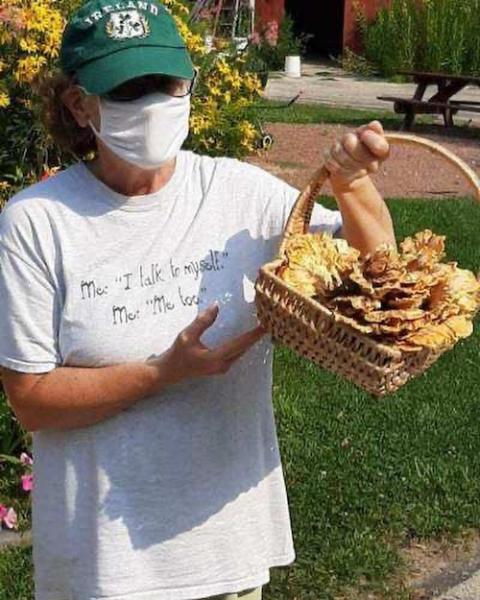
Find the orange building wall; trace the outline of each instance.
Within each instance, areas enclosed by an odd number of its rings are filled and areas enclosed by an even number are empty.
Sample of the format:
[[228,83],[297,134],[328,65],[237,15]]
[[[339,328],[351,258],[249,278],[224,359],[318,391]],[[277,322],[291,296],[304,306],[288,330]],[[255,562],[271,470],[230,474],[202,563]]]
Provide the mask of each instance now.
[[256,19],[259,24],[265,24],[271,21],[275,21],[281,23],[285,14],[285,0],[256,0]]

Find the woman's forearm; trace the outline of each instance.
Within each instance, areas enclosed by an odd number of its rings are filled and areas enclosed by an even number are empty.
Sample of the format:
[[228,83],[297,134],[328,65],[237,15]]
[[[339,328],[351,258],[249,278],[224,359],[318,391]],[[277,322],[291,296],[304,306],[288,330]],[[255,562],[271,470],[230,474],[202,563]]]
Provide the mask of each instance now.
[[337,184],[332,179],[332,185],[343,220],[342,234],[349,244],[359,250],[363,255],[373,251],[381,244],[386,243],[396,246],[395,234],[391,215],[385,202],[369,177],[364,177],[346,185]]
[[260,326],[223,342],[215,348],[209,349],[201,342],[201,337],[216,321],[219,309],[217,305],[212,305],[206,310],[198,314],[194,321],[179,334],[170,348],[157,357],[144,363],[131,363],[95,368],[59,367],[45,374],[28,374],[4,369],[3,382],[10,403],[21,424],[28,430],[33,431],[45,429],[72,429],[94,425],[116,415],[142,399],[160,393],[167,387],[192,378],[223,375],[255,344],[266,334]]
[[5,370],[3,377],[4,386],[11,406],[23,427],[30,431],[49,429],[69,429],[90,426],[116,415],[142,399],[160,391],[169,383],[160,359],[154,362],[140,363],[129,363],[98,368],[60,367],[41,375],[21,374]]

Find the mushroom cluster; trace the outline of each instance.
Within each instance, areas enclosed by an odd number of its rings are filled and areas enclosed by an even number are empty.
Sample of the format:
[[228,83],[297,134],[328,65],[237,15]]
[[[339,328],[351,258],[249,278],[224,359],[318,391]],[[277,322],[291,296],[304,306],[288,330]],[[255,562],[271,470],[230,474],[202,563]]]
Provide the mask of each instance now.
[[335,319],[384,343],[391,344],[406,352],[417,352],[423,349],[438,351],[453,346],[459,339],[467,337],[473,332],[473,318],[480,309],[480,283],[472,272],[459,268],[455,262],[441,262],[445,257],[445,238],[426,230],[402,241],[399,251],[394,246],[382,245],[375,252],[363,257],[344,240],[336,239],[325,233],[293,236],[287,242],[284,261],[277,273],[282,280],[304,296],[311,297],[330,309]]

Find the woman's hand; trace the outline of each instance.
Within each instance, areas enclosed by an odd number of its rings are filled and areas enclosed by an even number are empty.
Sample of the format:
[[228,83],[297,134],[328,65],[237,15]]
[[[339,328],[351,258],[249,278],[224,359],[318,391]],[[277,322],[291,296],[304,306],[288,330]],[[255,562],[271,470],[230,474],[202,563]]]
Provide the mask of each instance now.
[[24,373],[3,369],[3,382],[9,402],[22,426],[29,431],[37,431],[47,429],[72,429],[94,425],[114,416],[131,407],[140,400],[163,392],[168,386],[184,379],[226,373],[231,365],[266,333],[259,327],[235,338],[213,350],[208,349],[200,341],[201,336],[215,321],[218,314],[218,307],[212,307],[199,316],[182,332],[169,350],[152,360],[126,363],[96,368],[74,367],[58,367],[46,373],[36,374]]
[[337,142],[325,155],[327,169],[330,173],[330,178],[334,188],[342,188],[350,185],[357,180],[364,178],[371,173],[376,173],[379,168],[379,164],[389,156],[389,145],[385,137],[382,125],[379,121],[374,121],[369,124],[361,127],[353,133],[347,133],[342,137],[341,142]]
[[214,349],[210,349],[201,342],[201,337],[214,323],[218,315],[218,306],[212,306],[202,313],[185,329],[180,333],[172,346],[165,354],[161,356],[159,364],[168,383],[172,384],[177,383],[185,379],[215,375],[225,374],[236,361],[266,334],[260,326],[229,341]]

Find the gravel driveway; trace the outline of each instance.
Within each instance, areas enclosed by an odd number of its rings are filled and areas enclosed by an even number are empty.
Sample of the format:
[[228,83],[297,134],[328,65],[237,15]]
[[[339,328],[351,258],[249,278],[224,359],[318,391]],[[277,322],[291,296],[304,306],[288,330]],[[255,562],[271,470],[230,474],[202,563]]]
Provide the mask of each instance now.
[[[409,147],[392,148],[391,156],[384,164],[380,173],[375,178],[376,184],[385,197],[411,197],[434,198],[462,196],[470,195],[470,188],[456,169],[440,158],[433,156],[426,150]],[[248,158],[249,162],[256,164],[299,188],[303,188],[316,168],[321,164],[324,151],[330,147],[334,141],[352,128],[341,125],[305,125],[276,123],[267,125],[266,129],[275,136],[275,144],[268,153]],[[443,145],[466,161],[480,175],[480,140],[443,135],[436,133],[421,134]]]

